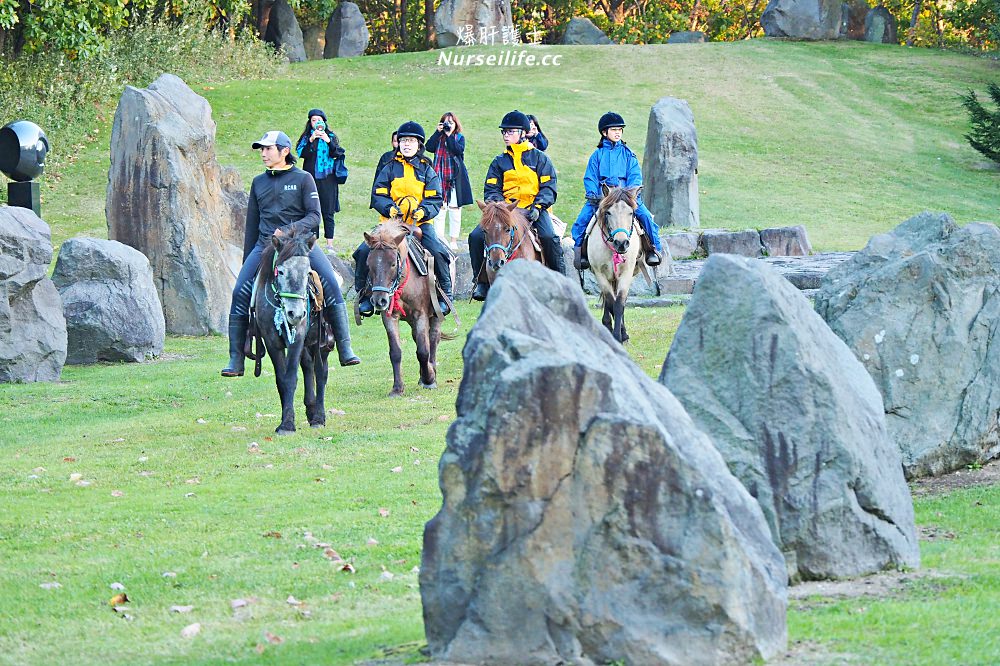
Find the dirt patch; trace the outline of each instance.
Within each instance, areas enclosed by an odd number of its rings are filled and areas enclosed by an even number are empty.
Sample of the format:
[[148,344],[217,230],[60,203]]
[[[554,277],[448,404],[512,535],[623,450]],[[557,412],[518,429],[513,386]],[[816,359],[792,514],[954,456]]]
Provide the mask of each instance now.
[[1000,460],[995,459],[977,468],[957,470],[941,476],[916,479],[910,485],[913,496],[938,495],[964,488],[977,486],[1000,485]]
[[868,662],[854,655],[843,653],[834,653],[829,651],[821,644],[809,641],[792,641],[784,652],[767,661],[767,666],[842,666],[867,664]]
[[908,572],[889,571],[859,578],[830,581],[813,581],[805,582],[789,587],[789,602],[795,602],[820,597],[830,600],[837,600],[864,597],[872,597],[883,598],[898,595],[916,581],[930,579],[945,579],[955,577],[931,570],[920,570]]

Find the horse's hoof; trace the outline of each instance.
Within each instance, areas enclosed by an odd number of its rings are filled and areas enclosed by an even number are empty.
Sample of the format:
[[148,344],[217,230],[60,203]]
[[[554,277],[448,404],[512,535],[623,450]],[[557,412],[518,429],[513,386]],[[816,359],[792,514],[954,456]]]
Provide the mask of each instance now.
[[294,427],[291,429],[283,429],[280,427],[275,430],[277,435],[281,436],[290,435],[295,433]]
[[402,390],[398,390],[400,391],[392,390],[388,395],[388,397],[394,398],[398,398],[403,396],[404,395],[404,391]]
[[425,389],[436,389],[438,388],[436,382],[429,384],[425,384],[421,381],[420,386]]
[[325,420],[321,422],[310,422],[310,427],[313,428],[321,428],[326,426]]

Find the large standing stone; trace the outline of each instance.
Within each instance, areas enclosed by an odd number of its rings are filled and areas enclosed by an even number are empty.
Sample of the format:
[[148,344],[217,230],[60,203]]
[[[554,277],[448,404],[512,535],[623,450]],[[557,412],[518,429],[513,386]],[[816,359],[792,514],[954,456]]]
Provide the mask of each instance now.
[[678,397],[694,421],[709,437],[764,511],[776,544],[785,553],[790,575],[808,579],[837,578],[867,574],[890,567],[917,567],[919,558],[911,498],[903,474],[899,453],[887,434],[881,398],[866,370],[791,284],[760,261],[719,254],[708,259],[665,362],[659,379]]
[[277,48],[282,48],[289,62],[302,62],[307,59],[302,32],[292,8],[286,0],[276,0],[271,7],[263,40],[272,44]]
[[500,272],[463,352],[465,368],[457,404],[458,419],[449,429],[448,446],[438,466],[444,506],[425,528],[420,583],[428,645],[434,658],[478,664],[632,663],[673,665],[736,664],[775,654],[785,643],[785,569],[758,507],[672,395],[645,375],[590,313],[576,285],[533,262],[514,261]]
[[370,34],[364,18],[357,4],[350,2],[340,2],[331,17],[326,30],[325,45],[323,54],[324,58],[347,57],[360,56],[364,54],[370,39]]
[[319,60],[324,58],[324,54],[326,41],[325,35],[329,24],[312,24],[302,27],[304,48],[308,60]]
[[109,238],[130,245],[149,257],[164,313],[167,332],[198,335],[225,331],[231,293],[242,259],[242,232],[247,196],[234,169],[222,169],[215,156],[215,126],[208,103],[174,75],[164,74],[145,90],[127,86],[116,111],[111,140],[111,160],[106,208]]
[[598,45],[613,44],[612,40],[591,21],[587,18],[581,17],[575,17],[570,19],[565,32],[561,43],[565,45]]
[[764,249],[761,240],[760,233],[754,229],[740,231],[710,230],[703,231],[699,240],[699,246],[705,255],[720,254],[731,254],[748,257],[762,257]]
[[[510,0],[442,0],[435,14],[435,24],[437,43],[440,48],[454,46],[460,42],[460,36],[468,33],[478,45],[485,41],[488,45],[501,44],[504,30],[511,34],[513,27]],[[485,31],[486,39],[482,39]]]
[[154,284],[152,271],[148,259],[137,250],[116,241],[91,238],[76,238],[66,241],[61,247],[52,278],[62,299],[68,334],[67,364],[83,364],[105,361],[139,362],[162,353],[165,334],[164,316]]
[[768,256],[808,256],[813,253],[805,227],[801,225],[796,226],[764,229],[760,231],[760,242]]
[[698,152],[696,131],[692,112],[686,101],[664,96],[650,110],[643,163],[645,177],[643,198],[661,228],[669,226],[696,228],[700,225],[697,183]]
[[880,4],[867,12],[864,21],[864,40],[875,43],[898,44],[896,19],[885,6]]
[[66,357],[67,345],[66,325],[59,294],[48,273],[53,251],[49,226],[29,209],[16,207],[0,206],[0,382],[58,381]]
[[705,33],[700,31],[678,31],[670,34],[670,35],[666,43],[675,44],[706,43]]
[[901,451],[908,477],[940,474],[978,461],[984,462],[1000,454],[1000,337],[1000,231],[992,224],[971,224],[959,229],[948,215],[925,212],[908,220],[889,233],[873,236],[865,249],[827,275],[816,298],[816,309],[863,363],[883,395],[889,431]]
[[843,5],[843,0],[770,0],[761,17],[760,22],[766,36],[808,40],[826,40],[837,39],[841,30]]

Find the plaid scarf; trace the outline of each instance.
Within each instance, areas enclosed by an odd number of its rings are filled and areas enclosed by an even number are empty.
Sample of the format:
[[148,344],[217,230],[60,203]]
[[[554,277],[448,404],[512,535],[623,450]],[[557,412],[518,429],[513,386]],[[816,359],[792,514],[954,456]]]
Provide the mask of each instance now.
[[434,168],[440,178],[442,185],[442,195],[446,206],[449,199],[450,192],[453,184],[453,172],[451,158],[446,145],[446,135],[443,135],[439,143],[435,153]]

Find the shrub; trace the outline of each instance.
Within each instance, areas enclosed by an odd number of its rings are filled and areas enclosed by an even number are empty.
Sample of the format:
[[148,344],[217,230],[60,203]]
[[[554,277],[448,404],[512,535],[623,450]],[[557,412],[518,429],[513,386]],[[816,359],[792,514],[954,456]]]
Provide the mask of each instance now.
[[1000,85],[991,82],[988,86],[988,93],[996,107],[996,111],[990,111],[979,101],[975,92],[971,90],[962,99],[963,105],[970,115],[971,131],[965,137],[973,148],[1000,165]]

